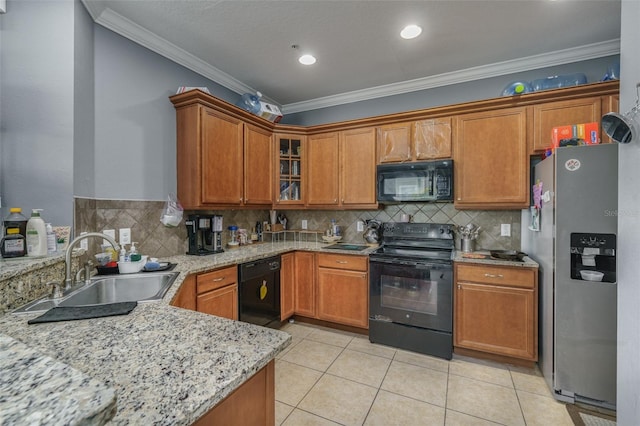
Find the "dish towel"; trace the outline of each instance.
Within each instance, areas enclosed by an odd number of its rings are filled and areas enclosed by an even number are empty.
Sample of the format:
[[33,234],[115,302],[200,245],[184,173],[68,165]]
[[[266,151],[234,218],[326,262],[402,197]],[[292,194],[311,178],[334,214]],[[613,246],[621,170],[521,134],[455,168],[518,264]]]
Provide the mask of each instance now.
[[32,324],[53,322],[79,320],[84,319],[106,317],[110,316],[127,315],[137,306],[137,302],[125,302],[109,304],[88,306],[68,307],[56,307],[49,310],[42,315],[28,321],[28,324]]

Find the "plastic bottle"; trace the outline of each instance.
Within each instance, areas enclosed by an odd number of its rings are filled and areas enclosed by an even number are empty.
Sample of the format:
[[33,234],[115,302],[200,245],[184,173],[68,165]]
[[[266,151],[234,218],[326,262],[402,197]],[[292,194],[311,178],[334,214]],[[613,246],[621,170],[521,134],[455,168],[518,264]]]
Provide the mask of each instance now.
[[51,223],[47,223],[45,224],[46,228],[47,246],[47,251],[49,255],[54,254],[57,252],[57,240],[55,232],[53,230]]
[[571,74],[554,76],[550,76],[542,79],[537,79],[532,81],[531,85],[534,91],[554,89],[579,85],[587,83],[586,75],[582,73],[575,73]]
[[47,255],[47,241],[46,226],[44,221],[40,215],[41,209],[32,209],[32,213],[30,218],[27,223],[26,230],[27,255],[33,257],[42,257]]
[[4,220],[5,235],[9,234],[9,230],[14,228],[18,229],[18,233],[24,237],[26,237],[26,229],[28,218],[21,214],[22,210],[23,209],[19,208],[11,207],[9,216]]
[[508,84],[503,90],[501,96],[509,96],[518,95],[531,92],[533,91],[530,83],[525,81],[515,81]]
[[262,95],[259,91],[254,94],[247,93],[243,94],[239,100],[236,105],[241,108],[245,110],[254,114],[259,114],[260,110],[261,110],[260,99]]
[[119,262],[126,262],[127,260],[127,253],[126,248],[124,244],[122,244],[121,249],[119,255]]
[[3,258],[12,258],[25,256],[27,254],[26,249],[26,244],[25,237],[19,233],[18,228],[10,228],[7,235],[1,240],[0,246],[1,254]]

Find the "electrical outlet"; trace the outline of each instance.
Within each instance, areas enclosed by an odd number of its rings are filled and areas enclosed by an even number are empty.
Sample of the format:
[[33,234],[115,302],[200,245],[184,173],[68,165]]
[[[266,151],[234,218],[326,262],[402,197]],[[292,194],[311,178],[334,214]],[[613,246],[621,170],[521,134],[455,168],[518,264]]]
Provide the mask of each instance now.
[[511,225],[509,224],[501,224],[501,236],[511,237]]
[[120,245],[125,244],[131,244],[131,228],[122,228],[120,229],[119,230],[119,243]]
[[[88,250],[88,240],[86,239],[84,239],[80,241],[80,248],[84,250]],[[81,235],[83,235],[87,233],[88,232],[81,232],[80,236]]]
[[[109,236],[115,240],[115,230],[113,229],[109,229],[107,230],[103,230],[103,234]],[[110,245],[110,243],[105,239],[103,239],[103,245]]]
[[364,230],[364,222],[360,220],[358,220],[356,224],[357,228],[357,232],[363,232]]
[[302,220],[301,221],[301,229],[305,230],[308,229],[308,221],[304,219]]

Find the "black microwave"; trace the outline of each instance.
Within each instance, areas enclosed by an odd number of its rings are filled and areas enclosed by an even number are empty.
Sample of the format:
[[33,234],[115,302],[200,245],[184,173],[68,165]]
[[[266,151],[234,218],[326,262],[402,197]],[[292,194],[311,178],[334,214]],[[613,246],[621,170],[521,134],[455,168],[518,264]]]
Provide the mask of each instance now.
[[377,165],[377,202],[382,203],[405,202],[448,201],[453,201],[453,160],[438,160],[432,161]]

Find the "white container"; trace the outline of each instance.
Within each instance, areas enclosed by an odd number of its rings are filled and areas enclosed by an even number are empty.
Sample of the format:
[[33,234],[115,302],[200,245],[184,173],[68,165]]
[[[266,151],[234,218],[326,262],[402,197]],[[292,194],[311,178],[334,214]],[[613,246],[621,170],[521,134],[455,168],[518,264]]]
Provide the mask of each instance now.
[[49,255],[55,254],[57,251],[57,240],[56,235],[50,223],[46,223],[47,246],[47,250]]
[[47,247],[47,235],[45,222],[40,216],[41,209],[33,209],[31,217],[27,222],[26,231],[27,255],[31,257],[42,257],[47,256],[48,252]]
[[604,273],[598,271],[586,270],[582,270],[581,269],[580,274],[583,280],[592,281],[602,281],[604,274]]
[[147,260],[147,256],[143,256],[140,261],[130,262],[132,261],[126,262],[118,262],[118,268],[120,274],[128,274],[140,272],[144,267]]

